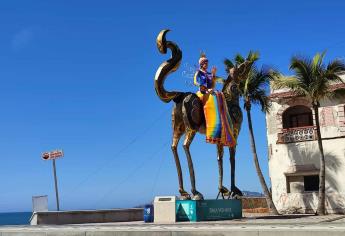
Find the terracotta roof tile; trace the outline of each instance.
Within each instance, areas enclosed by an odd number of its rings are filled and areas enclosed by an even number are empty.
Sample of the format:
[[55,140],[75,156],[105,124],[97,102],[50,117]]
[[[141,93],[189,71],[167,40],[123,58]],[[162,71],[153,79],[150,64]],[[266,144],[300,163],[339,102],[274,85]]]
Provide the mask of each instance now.
[[[298,97],[291,91],[286,91],[288,92],[283,92],[273,93],[268,97],[272,98],[285,98]],[[345,90],[345,83],[338,83],[340,84],[336,84],[330,85],[330,90],[333,91],[337,89],[344,88]]]

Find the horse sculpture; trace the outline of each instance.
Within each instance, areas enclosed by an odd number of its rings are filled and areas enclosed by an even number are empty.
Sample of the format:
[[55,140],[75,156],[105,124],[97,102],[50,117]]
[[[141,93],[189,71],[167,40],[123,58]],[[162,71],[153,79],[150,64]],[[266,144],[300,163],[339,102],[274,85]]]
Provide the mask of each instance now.
[[[191,155],[189,149],[194,137],[197,132],[205,134],[205,120],[202,102],[196,94],[188,92],[166,91],[164,87],[164,82],[168,74],[174,72],[178,69],[182,59],[182,52],[174,42],[166,40],[166,33],[170,30],[162,30],[157,37],[157,46],[159,51],[163,54],[167,54],[167,49],[171,50],[171,58],[161,64],[156,73],[154,82],[157,95],[162,101],[167,103],[173,100],[175,103],[172,113],[173,138],[171,147],[174,157],[178,175],[180,199],[191,199],[190,194],[184,190],[183,183],[183,179],[179,157],[177,151],[178,143],[184,133],[185,135],[183,146],[187,159],[191,184],[192,200],[203,200],[203,195],[196,190],[194,169]],[[230,116],[233,122],[235,140],[237,139],[240,129],[242,121],[242,113],[239,104],[239,92],[238,88],[239,82],[249,70],[253,62],[247,60],[228,71],[228,76],[223,85],[222,91],[224,95]],[[227,188],[223,186],[223,155],[224,151],[222,145],[217,145],[219,175],[218,192],[217,199],[220,193],[223,196],[242,195],[242,193],[235,185],[235,159],[236,147],[229,148],[230,153],[231,173],[231,193]]]

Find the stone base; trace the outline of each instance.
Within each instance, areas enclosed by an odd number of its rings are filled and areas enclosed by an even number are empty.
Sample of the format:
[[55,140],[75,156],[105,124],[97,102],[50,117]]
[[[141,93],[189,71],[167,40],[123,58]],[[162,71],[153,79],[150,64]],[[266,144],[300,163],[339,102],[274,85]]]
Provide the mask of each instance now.
[[242,218],[242,205],[241,200],[233,199],[227,200],[202,200],[198,201],[192,200],[176,200],[176,221],[194,221],[192,222],[201,221],[208,221],[225,220],[238,219]]

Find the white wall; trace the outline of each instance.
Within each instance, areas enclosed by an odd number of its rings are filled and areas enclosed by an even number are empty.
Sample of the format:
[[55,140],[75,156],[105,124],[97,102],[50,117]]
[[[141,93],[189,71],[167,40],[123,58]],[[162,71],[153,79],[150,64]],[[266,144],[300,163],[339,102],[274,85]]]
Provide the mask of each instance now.
[[[314,165],[318,170],[319,166],[319,151],[317,141],[310,141],[286,144],[276,144],[278,135],[282,128],[281,119],[282,111],[295,102],[304,102],[299,99],[279,99],[272,103],[272,109],[270,113],[266,115],[269,155],[269,171],[272,187],[272,196],[278,210],[289,212],[315,212],[317,205],[317,192],[301,193],[287,193],[287,185],[285,173],[293,166],[306,165]],[[334,212],[345,213],[345,127],[344,110],[345,100],[339,101],[323,101],[319,112],[320,114],[321,130],[326,161],[326,179],[327,211],[330,213]]]

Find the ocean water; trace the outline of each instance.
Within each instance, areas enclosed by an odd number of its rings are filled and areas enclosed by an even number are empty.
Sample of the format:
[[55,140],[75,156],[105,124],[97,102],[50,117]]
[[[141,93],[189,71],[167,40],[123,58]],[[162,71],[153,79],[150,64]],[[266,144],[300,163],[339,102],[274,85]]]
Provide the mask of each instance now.
[[28,225],[32,214],[32,212],[15,212],[11,213],[0,213],[0,225]]

